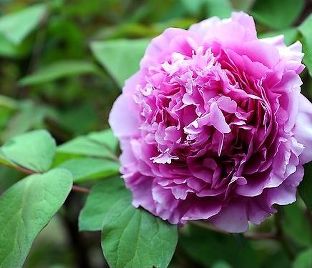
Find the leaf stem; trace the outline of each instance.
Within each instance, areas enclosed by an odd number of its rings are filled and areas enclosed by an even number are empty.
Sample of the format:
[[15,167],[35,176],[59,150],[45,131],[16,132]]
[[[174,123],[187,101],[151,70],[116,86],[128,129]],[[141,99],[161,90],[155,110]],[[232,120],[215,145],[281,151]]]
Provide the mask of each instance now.
[[21,172],[29,175],[38,173],[40,172],[36,172],[32,170],[22,167],[22,166],[15,165],[13,166],[9,166],[12,167]]
[[75,185],[72,186],[72,191],[78,192],[86,194],[89,194],[90,192],[91,191],[87,188]]
[[246,239],[255,240],[276,240],[277,238],[276,233],[274,232],[267,232],[265,233],[245,233],[244,236]]
[[[1,164],[7,167],[16,169],[16,170],[28,175],[37,174],[42,174],[39,172],[37,172],[23,167],[18,165],[10,165],[3,163],[0,162],[0,164]],[[87,194],[91,191],[87,188],[79,186],[75,185],[74,185],[72,187],[72,191],[78,192],[86,194]]]
[[[277,234],[273,232],[263,233],[257,233],[247,232],[243,234],[243,236],[244,238],[252,240],[276,240],[278,239]],[[229,233],[226,232],[215,227],[210,224],[200,221],[192,221],[191,224],[213,231],[224,234],[228,235]]]

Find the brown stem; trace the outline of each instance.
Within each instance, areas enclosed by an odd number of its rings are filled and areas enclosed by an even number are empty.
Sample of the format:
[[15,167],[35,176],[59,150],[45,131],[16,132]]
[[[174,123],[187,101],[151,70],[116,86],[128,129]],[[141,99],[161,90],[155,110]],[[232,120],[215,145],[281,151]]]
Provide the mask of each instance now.
[[191,221],[190,223],[196,226],[207,229],[211,231],[213,231],[224,234],[228,234],[228,233],[222,230],[221,230],[210,224],[202,221]]
[[36,172],[31,170],[17,165],[16,166],[12,166],[12,167],[21,172],[29,175],[38,173]]
[[[277,240],[277,236],[276,233],[272,232],[268,233],[253,233],[249,232],[243,234],[244,238],[252,240]],[[192,221],[191,223],[194,225],[213,231],[224,234],[230,234],[213,226],[207,223],[199,221]]]
[[89,194],[90,192],[91,191],[87,188],[75,185],[72,186],[72,191],[78,192],[86,194]]
[[[15,165],[5,165],[5,164],[0,162],[0,164],[2,164],[8,167],[13,168],[19,171],[28,175],[37,174],[41,174],[38,172],[36,172],[32,170],[25,168],[21,166]],[[72,191],[78,192],[86,194],[90,193],[90,190],[87,188],[75,185],[72,186]]]
[[276,233],[274,232],[269,232],[267,233],[246,233],[245,232],[244,237],[251,240],[276,240],[277,238]]

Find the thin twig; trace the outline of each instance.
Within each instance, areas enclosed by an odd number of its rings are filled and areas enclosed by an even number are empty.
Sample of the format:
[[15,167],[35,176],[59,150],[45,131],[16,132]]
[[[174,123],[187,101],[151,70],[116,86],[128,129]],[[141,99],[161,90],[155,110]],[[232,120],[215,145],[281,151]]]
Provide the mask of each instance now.
[[[33,170],[28,169],[21,166],[15,165],[8,165],[0,162],[0,164],[2,164],[10,168],[13,168],[23,173],[28,175],[37,174],[41,174],[41,173],[33,171]],[[90,190],[87,188],[75,185],[72,186],[72,191],[78,192],[86,194],[90,193]]]
[[13,166],[12,167],[21,172],[29,175],[39,173],[32,170],[22,167],[22,166],[15,165]]
[[78,192],[86,194],[89,194],[90,192],[91,191],[87,188],[75,185],[72,186],[72,191]]
[[255,240],[276,240],[277,238],[276,233],[274,232],[269,232],[267,233],[245,233],[244,236],[246,239]]
[[228,234],[228,233],[220,229],[219,229],[212,225],[208,223],[206,223],[202,221],[191,221],[190,223],[196,226],[213,231],[224,234]]
[[28,175],[34,174],[38,173],[34,171],[23,167],[18,165],[13,162],[1,162],[0,160],[0,165],[4,166],[8,168],[12,168]]
[[[249,232],[243,234],[244,238],[252,240],[276,240],[277,238],[276,233],[271,232],[267,233],[253,233]],[[230,234],[226,232],[220,229],[219,229],[212,225],[211,224],[200,221],[193,221],[190,223],[199,227],[207,229],[211,231],[213,231],[224,234]]]

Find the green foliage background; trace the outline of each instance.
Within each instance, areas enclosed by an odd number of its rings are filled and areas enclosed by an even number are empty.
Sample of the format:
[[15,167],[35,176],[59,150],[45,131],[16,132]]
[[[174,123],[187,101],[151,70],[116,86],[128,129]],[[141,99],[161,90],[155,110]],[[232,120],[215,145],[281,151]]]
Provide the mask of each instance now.
[[[0,152],[0,216],[0,268],[20,267],[30,251],[24,267],[107,267],[107,262],[113,267],[167,267],[177,242],[177,230],[144,212],[131,207],[129,193],[115,180],[110,177],[118,176],[118,143],[108,128],[107,118],[113,102],[119,94],[125,79],[137,70],[139,61],[149,40],[169,27],[188,28],[191,24],[212,16],[228,17],[233,10],[243,10],[254,16],[260,37],[284,34],[288,45],[299,39],[304,47],[306,69],[302,75],[304,83],[302,90],[306,96],[312,97],[312,2],[308,0],[82,0],[52,0],[48,1],[14,0],[0,0],[0,142],[2,146]],[[170,267],[188,267],[239,268],[243,267],[312,268],[312,169],[307,165],[305,178],[300,190],[300,196],[295,204],[281,208],[278,214],[244,235],[233,235],[216,232],[199,223],[186,226],[179,230],[179,240]],[[33,240],[47,223],[45,227],[32,245]]]

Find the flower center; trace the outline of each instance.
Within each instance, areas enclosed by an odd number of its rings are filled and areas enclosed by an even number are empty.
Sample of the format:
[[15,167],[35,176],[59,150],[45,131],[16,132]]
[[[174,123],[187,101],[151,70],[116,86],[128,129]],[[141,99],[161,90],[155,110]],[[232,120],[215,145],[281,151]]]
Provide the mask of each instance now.
[[[247,92],[255,93],[253,89],[238,79],[218,62],[220,56],[215,56],[210,49],[204,49],[200,47],[190,55],[185,55],[178,53],[174,53],[169,60],[160,65],[150,67],[145,86],[137,89],[136,101],[141,107],[142,126],[141,127],[142,135],[147,143],[155,145],[155,156],[150,159],[155,163],[164,164],[179,160],[184,161],[190,157],[207,157],[211,158],[228,157],[248,148],[247,144],[250,140],[250,131],[254,130],[254,125],[261,124],[264,113],[264,106],[261,98]],[[236,94],[242,91],[246,94]]]

